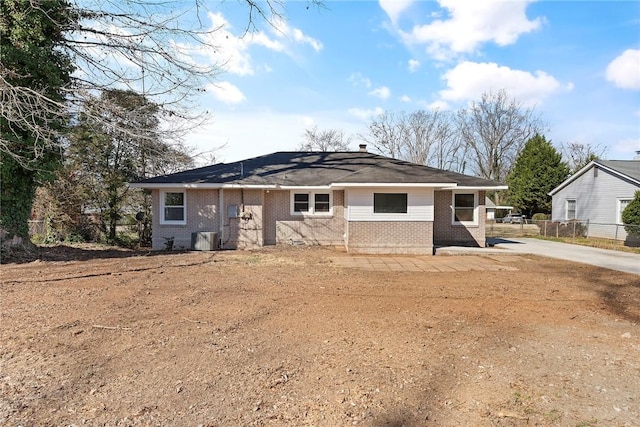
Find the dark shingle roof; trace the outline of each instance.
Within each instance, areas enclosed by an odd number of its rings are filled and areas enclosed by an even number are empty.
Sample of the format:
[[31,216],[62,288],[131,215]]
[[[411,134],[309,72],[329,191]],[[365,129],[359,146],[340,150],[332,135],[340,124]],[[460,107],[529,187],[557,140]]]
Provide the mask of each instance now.
[[597,160],[596,162],[604,166],[614,170],[621,174],[640,182],[640,161],[636,160]]
[[228,164],[224,163],[194,169],[169,175],[155,177],[134,183],[146,186],[155,185],[159,187],[164,184],[224,184],[260,186],[326,186],[337,183],[354,184],[360,183],[387,184],[399,183],[438,184],[478,187],[495,187],[504,185],[498,182],[406,162],[366,152],[278,152]]

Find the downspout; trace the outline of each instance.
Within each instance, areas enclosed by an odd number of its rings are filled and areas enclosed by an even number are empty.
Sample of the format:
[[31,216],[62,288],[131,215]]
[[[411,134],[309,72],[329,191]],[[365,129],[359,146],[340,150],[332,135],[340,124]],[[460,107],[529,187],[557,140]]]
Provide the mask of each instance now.
[[223,190],[221,187],[219,190],[219,200],[218,204],[219,208],[220,232],[220,249],[223,249],[224,243],[224,215],[225,217],[224,203]]
[[349,235],[350,213],[350,207],[348,204],[348,191],[345,187],[343,197],[343,206],[344,228],[345,231],[343,235],[344,244],[347,251],[349,251]]

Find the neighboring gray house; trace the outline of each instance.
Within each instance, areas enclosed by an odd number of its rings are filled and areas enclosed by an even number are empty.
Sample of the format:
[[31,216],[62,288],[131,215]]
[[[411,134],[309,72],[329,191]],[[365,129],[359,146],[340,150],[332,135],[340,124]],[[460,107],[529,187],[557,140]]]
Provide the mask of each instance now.
[[433,254],[434,245],[485,246],[485,191],[508,188],[501,183],[392,159],[367,152],[364,145],[355,152],[279,152],[228,164],[218,164],[132,183],[132,187],[150,189],[153,195],[153,250],[163,249],[167,239],[173,238],[175,248],[191,248],[201,235],[215,239],[221,248],[252,248],[283,243],[330,245],[344,247],[350,252]]
[[640,155],[633,160],[596,160],[589,163],[549,193],[552,197],[552,220],[557,221],[584,220],[589,222],[588,235],[594,237],[625,239],[626,235],[624,228],[615,224],[622,224],[621,214],[624,209],[633,198],[636,191],[640,190]]

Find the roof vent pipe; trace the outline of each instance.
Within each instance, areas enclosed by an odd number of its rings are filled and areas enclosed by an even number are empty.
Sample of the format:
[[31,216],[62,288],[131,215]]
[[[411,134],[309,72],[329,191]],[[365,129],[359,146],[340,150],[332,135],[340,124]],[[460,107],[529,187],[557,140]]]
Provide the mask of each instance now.
[[367,152],[367,144],[359,144],[359,151],[362,152]]

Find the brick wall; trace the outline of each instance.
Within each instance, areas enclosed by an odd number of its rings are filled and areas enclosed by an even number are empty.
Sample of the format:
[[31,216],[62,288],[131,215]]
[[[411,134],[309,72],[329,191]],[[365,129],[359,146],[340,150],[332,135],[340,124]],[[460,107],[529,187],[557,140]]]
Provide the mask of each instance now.
[[190,249],[191,245],[191,233],[199,231],[208,231],[219,232],[219,212],[217,208],[218,200],[218,190],[195,190],[186,190],[186,201],[187,221],[186,225],[166,225],[160,224],[160,190],[152,190],[153,208],[153,214],[152,225],[153,229],[152,242],[152,250],[165,250],[166,238],[174,237],[174,249]]
[[405,221],[390,221],[386,222],[378,221],[350,221],[348,225],[348,239],[347,250],[352,253],[377,253],[400,254],[433,254],[433,223],[428,221],[417,221],[413,222]]
[[332,217],[292,216],[290,210],[290,201],[291,193],[287,190],[270,190],[264,194],[265,205],[264,214],[264,244],[271,245],[286,243],[303,242],[307,244],[330,245],[344,245],[344,191],[333,191],[333,213]]
[[[249,190],[245,189],[231,190],[223,190],[224,216],[223,248],[228,249],[249,249],[263,246],[263,190]],[[238,207],[239,216],[235,218],[229,218],[227,211],[227,207],[233,205]]]
[[[350,252],[389,253],[432,253],[434,245],[449,245],[484,246],[486,213],[484,204],[485,191],[479,192],[478,226],[451,225],[452,191],[436,191],[434,197],[434,222],[351,222],[345,227],[344,210],[344,191],[333,191],[333,216],[329,217],[291,216],[290,211],[290,192],[286,190],[242,190],[224,190],[224,248],[248,248],[300,241],[308,244],[341,245],[345,243],[344,236],[348,231],[347,246]],[[219,201],[218,190],[205,190],[191,189],[186,191],[187,205],[187,225],[163,225],[159,223],[160,213],[160,190],[153,190],[153,233],[152,250],[161,250],[165,248],[166,238],[174,237],[174,249],[189,249],[191,245],[191,233],[198,231],[211,231],[220,233],[220,211],[217,206]],[[244,210],[252,215],[247,219],[227,217],[226,206],[237,205],[240,209],[244,200]]]
[[485,247],[485,229],[486,217],[485,200],[486,192],[482,191],[478,192],[478,224],[473,226],[455,225],[452,224],[452,191],[436,191],[434,201],[434,244],[438,246],[451,245]]

